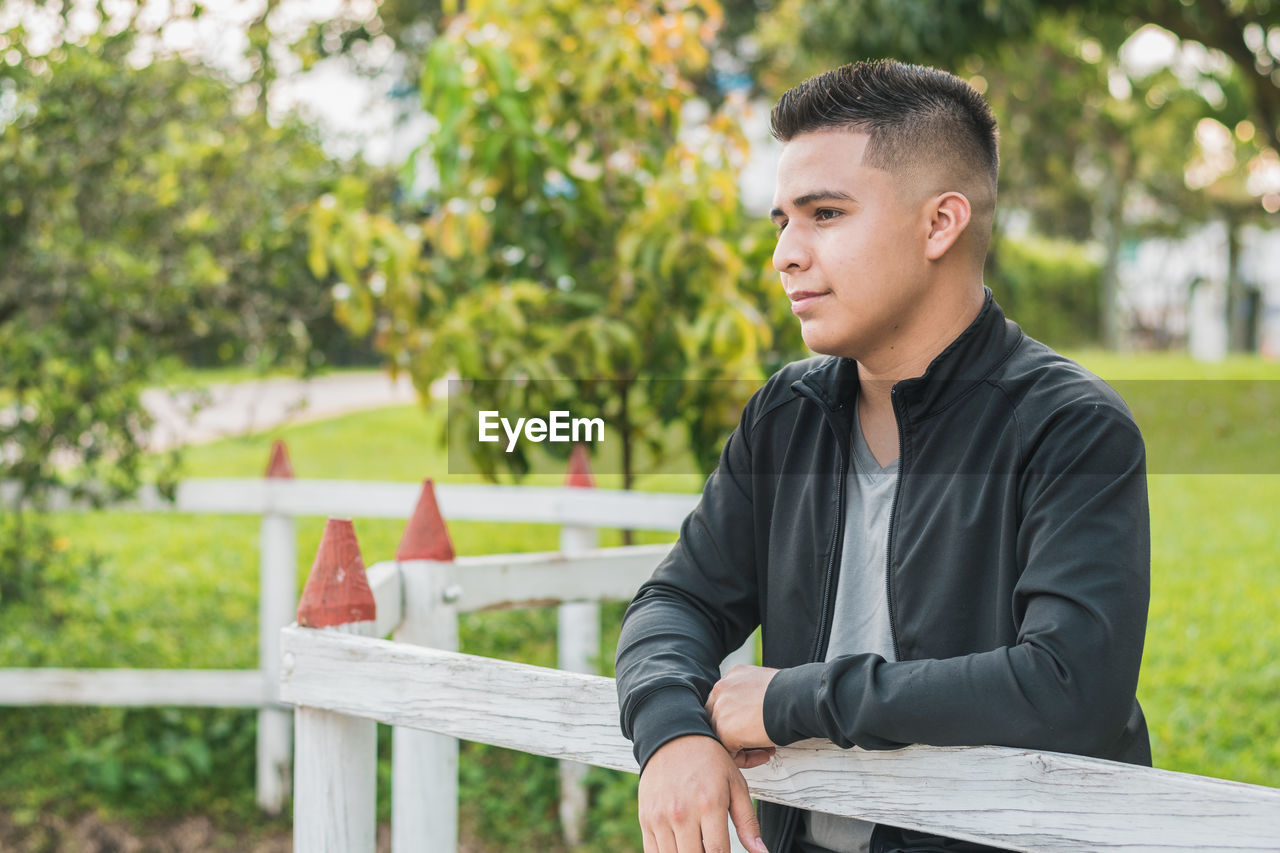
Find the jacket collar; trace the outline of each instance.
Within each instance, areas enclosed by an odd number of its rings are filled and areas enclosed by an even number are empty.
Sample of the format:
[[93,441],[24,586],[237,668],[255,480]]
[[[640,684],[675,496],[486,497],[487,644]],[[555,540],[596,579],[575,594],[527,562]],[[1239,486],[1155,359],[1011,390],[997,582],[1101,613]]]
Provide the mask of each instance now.
[[[922,376],[903,380],[893,387],[904,409],[914,419],[925,417],[946,407],[988,376],[1006,359],[1023,336],[1020,327],[1007,319],[989,289],[984,286],[985,295],[983,305],[973,322],[932,361]],[[807,372],[791,386],[794,390],[821,403],[839,420],[853,423],[849,408],[856,397],[858,388],[857,363],[851,358],[829,357]]]

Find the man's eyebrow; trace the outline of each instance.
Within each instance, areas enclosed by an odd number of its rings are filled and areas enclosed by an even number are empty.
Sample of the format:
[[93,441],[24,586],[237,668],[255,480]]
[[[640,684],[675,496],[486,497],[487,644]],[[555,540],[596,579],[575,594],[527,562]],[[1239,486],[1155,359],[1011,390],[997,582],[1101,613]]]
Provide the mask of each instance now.
[[[819,190],[796,197],[792,202],[794,208],[803,208],[824,201],[836,201],[857,202],[855,198],[846,192],[839,190]],[[770,213],[770,220],[785,216],[784,212],[779,208],[773,208]]]

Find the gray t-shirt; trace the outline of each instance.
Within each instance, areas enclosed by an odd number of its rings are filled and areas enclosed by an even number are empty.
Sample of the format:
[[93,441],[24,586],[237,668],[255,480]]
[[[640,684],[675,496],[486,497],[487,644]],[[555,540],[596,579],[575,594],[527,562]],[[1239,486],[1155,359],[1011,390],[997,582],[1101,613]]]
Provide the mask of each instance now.
[[[846,513],[840,570],[830,639],[826,659],[857,653],[876,653],[890,661],[895,660],[888,606],[886,570],[888,529],[898,476],[898,460],[882,468],[873,456],[861,430],[855,408],[852,448],[853,464],[849,467],[846,489]],[[873,823],[808,811],[798,839],[799,849],[808,853],[865,853],[869,848]]]

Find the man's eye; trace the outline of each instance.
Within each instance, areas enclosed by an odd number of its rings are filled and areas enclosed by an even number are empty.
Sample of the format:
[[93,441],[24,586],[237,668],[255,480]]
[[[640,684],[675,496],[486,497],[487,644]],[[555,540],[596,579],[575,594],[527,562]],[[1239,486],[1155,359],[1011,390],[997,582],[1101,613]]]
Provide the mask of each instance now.
[[775,222],[776,228],[776,232],[780,235],[788,223],[785,221],[779,221]]
[[836,218],[840,215],[840,211],[832,209],[820,209],[815,213],[815,218],[820,221],[827,221]]

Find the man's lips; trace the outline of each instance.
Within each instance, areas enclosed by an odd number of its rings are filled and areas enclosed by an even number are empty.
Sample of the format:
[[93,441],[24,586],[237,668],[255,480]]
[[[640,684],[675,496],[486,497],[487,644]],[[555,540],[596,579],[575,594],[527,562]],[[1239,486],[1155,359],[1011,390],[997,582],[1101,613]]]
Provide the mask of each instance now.
[[799,314],[814,304],[822,297],[828,295],[831,291],[816,291],[796,290],[788,293],[793,313]]

